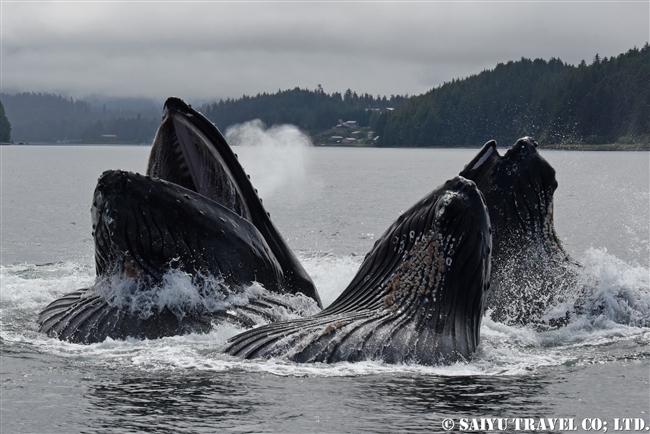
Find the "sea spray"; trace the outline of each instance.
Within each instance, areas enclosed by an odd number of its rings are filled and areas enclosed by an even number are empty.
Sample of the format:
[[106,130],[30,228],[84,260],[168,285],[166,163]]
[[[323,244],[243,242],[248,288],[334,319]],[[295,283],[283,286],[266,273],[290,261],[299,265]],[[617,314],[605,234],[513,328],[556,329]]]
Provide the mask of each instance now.
[[42,307],[62,295],[80,288],[90,286],[94,280],[94,268],[90,265],[71,262],[59,262],[40,265],[26,264],[0,265],[0,302],[3,309],[15,306],[25,309]]
[[[96,283],[95,290],[112,306],[117,306],[145,319],[167,307],[180,320],[191,312],[210,312],[225,311],[247,305],[254,299],[276,300],[280,304],[268,312],[273,318],[288,319],[316,313],[319,309],[313,300],[301,294],[296,295],[271,293],[256,282],[243,287],[229,287],[222,278],[199,273],[196,277],[180,270],[174,269],[167,272],[159,285],[143,284],[117,274]],[[257,318],[257,322],[266,322],[261,318]]]
[[[38,351],[63,357],[75,364],[103,366],[112,369],[123,369],[129,367],[148,372],[167,370],[229,371],[234,369],[283,376],[305,376],[330,377],[387,374],[430,376],[516,376],[559,365],[591,364],[617,357],[632,358],[646,354],[645,346],[634,342],[650,342],[650,330],[642,325],[650,310],[644,306],[649,297],[647,268],[630,265],[601,249],[591,249],[578,259],[584,266],[581,272],[581,282],[591,283],[591,300],[607,300],[606,309],[574,315],[566,326],[553,330],[540,331],[531,326],[509,326],[484,317],[481,332],[481,345],[471,361],[446,367],[429,367],[414,365],[387,365],[378,361],[353,363],[298,365],[279,359],[264,361],[242,361],[222,354],[221,350],[227,339],[243,330],[225,322],[207,334],[194,334],[141,341],[130,339],[123,341],[107,340],[100,344],[80,345],[60,341],[35,332],[35,320],[39,311],[55,298],[67,292],[91,285],[94,279],[91,264],[59,263],[45,266],[13,265],[2,267],[2,328],[0,336],[7,348],[26,345]],[[300,255],[300,259],[313,277],[324,298],[333,299],[345,287],[357,270],[363,257],[339,256],[321,252]],[[188,276],[172,272],[166,277],[168,296],[148,300],[142,305],[154,310],[171,300],[175,290],[184,294],[184,308],[207,305],[211,307],[232,305],[260,295],[264,289],[255,284],[240,294],[214,297],[201,286],[195,287]],[[285,303],[302,312],[287,312],[284,318],[289,319],[314,313],[303,298],[283,296]],[[573,300],[567,300],[563,308],[572,307]],[[137,298],[136,304],[145,302],[144,298]]]
[[593,317],[603,317],[608,320],[617,323],[637,327],[650,327],[650,274],[649,269],[638,265],[631,265],[612,255],[608,254],[606,249],[597,249],[591,248],[586,251],[583,259],[584,269],[581,276],[582,284],[585,288],[584,313]]
[[324,307],[329,306],[343,291],[352,280],[361,264],[363,260],[364,256],[337,256],[330,253],[320,252],[315,254],[302,254],[300,260],[306,270],[312,278],[317,288]]
[[292,125],[278,125],[268,128],[258,119],[229,127],[226,132],[226,140],[233,146],[242,146],[254,148],[254,152],[242,154],[240,158],[245,171],[251,176],[251,181],[259,190],[260,197],[266,198],[281,190],[284,195],[289,194],[298,200],[306,194],[310,164],[310,156],[308,149],[313,146],[310,139],[296,127]]

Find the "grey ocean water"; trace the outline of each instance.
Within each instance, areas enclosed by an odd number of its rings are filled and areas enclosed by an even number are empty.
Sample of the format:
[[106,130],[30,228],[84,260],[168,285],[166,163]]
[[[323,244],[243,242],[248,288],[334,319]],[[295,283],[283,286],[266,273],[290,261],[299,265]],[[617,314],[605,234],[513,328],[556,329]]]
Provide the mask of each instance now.
[[[615,418],[639,418],[650,425],[650,228],[650,153],[540,151],[556,169],[559,187],[555,197],[555,226],[569,253],[583,265],[581,279],[596,313],[576,317],[565,329],[543,332],[483,320],[481,345],[473,362],[445,367],[393,366],[377,362],[301,365],[279,360],[245,362],[220,354],[224,341],[238,331],[224,326],[207,335],[193,335],[150,341],[112,341],[86,346],[63,343],[38,334],[35,321],[39,311],[59,295],[93,283],[94,267],[89,208],[96,180],[103,170],[116,168],[144,172],[149,147],[6,146],[1,148],[1,296],[0,300],[1,398],[0,429],[2,433],[151,432],[443,432],[442,419],[453,418],[458,429],[459,418],[510,417],[509,433],[516,429],[511,418],[574,418],[579,432],[585,418],[600,418],[613,431]],[[351,279],[367,250],[399,214],[430,190],[457,174],[477,150],[310,148],[275,149],[271,154],[260,148],[236,148],[273,219],[312,276],[326,304],[332,301]]]

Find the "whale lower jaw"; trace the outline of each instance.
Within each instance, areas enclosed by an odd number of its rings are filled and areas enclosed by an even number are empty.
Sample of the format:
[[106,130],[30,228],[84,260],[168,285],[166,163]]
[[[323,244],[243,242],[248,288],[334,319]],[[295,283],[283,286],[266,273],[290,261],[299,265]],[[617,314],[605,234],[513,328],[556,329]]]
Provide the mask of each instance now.
[[458,176],[433,192],[403,214],[377,242],[365,259],[353,281],[328,308],[313,317],[263,326],[243,333],[231,339],[226,351],[230,354],[248,358],[284,357],[297,362],[328,362],[376,360],[392,363],[444,364],[470,359],[480,340],[480,326],[489,285],[491,248],[489,219],[482,195],[473,182]]
[[212,310],[199,306],[160,306],[144,314],[114,301],[121,299],[140,299],[162,289],[165,276],[175,271],[192,277],[192,287],[219,286],[215,289],[225,297],[230,293],[236,294],[257,281],[268,293],[287,293],[283,272],[262,235],[248,220],[204,196],[170,182],[124,171],[107,171],[100,177],[94,195],[92,213],[97,279],[93,287],[66,295],[50,304],[39,316],[40,331],[63,340],[79,343],[100,342],[107,338],[122,339],[129,337],[150,339],[190,333],[206,333],[216,324],[225,321],[250,328],[257,323],[250,315],[269,321],[278,321],[273,310],[285,306],[282,302],[271,299],[250,300],[243,308]]
[[307,320],[296,320],[290,323],[263,327],[264,338],[260,341],[258,329],[243,334],[232,341],[226,352],[248,359],[282,357],[298,363],[308,363],[315,362],[332,363],[341,361],[352,362],[371,360],[387,363],[411,363],[427,365],[449,364],[469,360],[474,350],[475,344],[470,348],[457,348],[457,340],[467,340],[467,337],[445,333],[438,333],[432,328],[420,327],[418,318],[407,318],[393,312],[378,312],[370,310],[356,312],[323,316]]

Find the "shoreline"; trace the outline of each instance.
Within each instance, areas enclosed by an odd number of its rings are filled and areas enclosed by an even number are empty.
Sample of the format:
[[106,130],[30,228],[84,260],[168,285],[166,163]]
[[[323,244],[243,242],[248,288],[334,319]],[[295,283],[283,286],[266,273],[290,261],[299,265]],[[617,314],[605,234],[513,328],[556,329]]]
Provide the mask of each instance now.
[[576,151],[650,151],[650,144],[604,144],[600,145],[582,144],[556,144],[540,145],[541,149]]
[[[540,145],[540,149],[549,150],[580,151],[650,151],[650,144],[605,144],[601,145],[579,144],[547,144]],[[0,142],[0,146],[100,146],[151,146],[151,143],[125,142],[103,143],[74,143],[38,142],[22,143]],[[313,147],[318,148],[324,147],[333,148],[373,148],[396,149],[480,149],[481,146],[474,147],[468,146],[446,147],[415,147],[411,146],[387,147],[383,147],[366,144],[314,144]]]
[[[600,145],[578,144],[548,144],[544,145],[540,145],[539,148],[545,150],[583,151],[650,151],[650,144],[606,144]],[[428,146],[424,147],[404,146],[379,146],[360,144],[314,144],[314,147],[347,148],[372,148],[395,149],[481,149],[482,146],[456,146],[442,147]]]

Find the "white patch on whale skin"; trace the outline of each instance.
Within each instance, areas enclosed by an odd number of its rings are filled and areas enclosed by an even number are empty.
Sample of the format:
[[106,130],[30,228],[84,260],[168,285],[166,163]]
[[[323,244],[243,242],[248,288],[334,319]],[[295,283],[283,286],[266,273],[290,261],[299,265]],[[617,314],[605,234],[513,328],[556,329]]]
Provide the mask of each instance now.
[[494,151],[494,147],[489,147],[485,154],[479,159],[471,169],[472,171],[480,167],[490,156]]
[[101,191],[97,190],[94,195],[93,205],[91,207],[91,221],[94,228],[99,220],[99,210],[101,206],[103,203],[103,197],[101,193]]
[[437,211],[435,216],[436,220],[440,219],[446,210],[446,207],[451,203],[454,198],[461,198],[460,194],[454,191],[446,191],[440,198],[441,205]]

